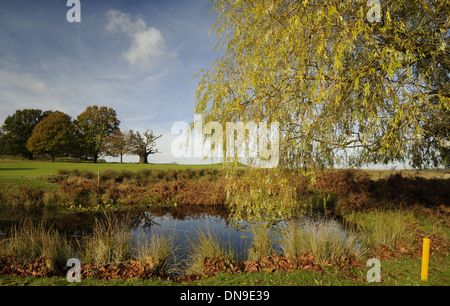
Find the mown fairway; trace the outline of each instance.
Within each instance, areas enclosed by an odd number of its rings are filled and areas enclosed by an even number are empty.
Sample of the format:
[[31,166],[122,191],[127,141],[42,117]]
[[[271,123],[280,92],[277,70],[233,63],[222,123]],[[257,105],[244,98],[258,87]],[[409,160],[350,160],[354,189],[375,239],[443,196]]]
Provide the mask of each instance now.
[[59,170],[70,170],[77,169],[81,171],[87,171],[95,173],[101,172],[109,169],[114,170],[119,172],[123,170],[134,171],[145,169],[161,169],[166,170],[170,169],[179,170],[189,168],[194,169],[209,168],[213,167],[217,168],[221,168],[223,164],[199,165],[156,164],[118,163],[81,163],[63,162],[35,161],[20,159],[0,159],[0,186],[24,186],[35,187],[41,189],[50,189],[55,188],[55,184],[46,183],[45,179],[53,175],[57,175]]
[[41,161],[20,160],[6,159],[0,159],[0,178],[16,178],[20,177],[25,178],[40,177],[52,175],[56,175],[59,169],[69,170],[73,169],[86,170],[93,172],[102,171],[109,169],[118,171],[125,170],[137,171],[137,170],[153,168],[168,170],[166,169],[185,169],[189,167],[193,169],[217,167],[221,167],[221,164],[199,165],[158,164],[148,164],[126,163],[122,164],[118,163],[72,163]]

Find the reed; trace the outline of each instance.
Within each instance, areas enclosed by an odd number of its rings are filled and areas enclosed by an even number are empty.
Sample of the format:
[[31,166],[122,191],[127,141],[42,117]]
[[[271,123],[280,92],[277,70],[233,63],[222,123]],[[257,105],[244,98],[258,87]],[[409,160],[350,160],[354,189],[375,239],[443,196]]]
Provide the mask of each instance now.
[[137,239],[134,249],[136,259],[140,261],[144,264],[148,264],[151,269],[157,270],[166,274],[171,273],[175,273],[177,264],[174,253],[175,253],[174,234],[169,234],[165,231],[154,231],[149,239],[144,235],[143,235]]
[[401,211],[397,210],[379,210],[381,211],[361,212],[353,212],[345,216],[345,218],[350,224],[354,224],[360,233],[363,240],[367,245],[371,245],[373,248],[378,249],[382,246],[388,247],[391,251],[395,250],[398,240],[408,244],[412,244],[416,236],[417,230],[417,221],[412,212]]
[[309,220],[290,221],[288,229],[283,238],[281,244],[284,254],[287,256],[295,258],[308,251],[312,252],[317,263],[323,265],[328,265],[340,262],[350,256],[355,256],[358,260],[366,254],[367,250],[360,242],[358,234],[352,231],[344,231],[335,224],[326,221],[316,222]]
[[111,214],[107,214],[103,220],[96,219],[92,234],[85,237],[81,240],[79,249],[84,253],[80,256],[83,258],[82,262],[93,262],[96,266],[101,266],[109,264],[116,264],[132,258],[132,236],[127,222],[119,219]]
[[228,260],[233,261],[235,256],[229,244],[227,248],[225,243],[214,233],[210,229],[206,228],[204,229],[199,229],[196,235],[197,239],[190,239],[190,253],[187,260],[187,264],[186,273],[188,274],[203,273],[204,263],[205,259],[207,258],[211,260],[217,259]]
[[72,248],[66,237],[53,228],[48,228],[42,220],[38,223],[33,223],[30,219],[26,219],[18,225],[12,228],[10,234],[9,238],[3,240],[0,249],[0,254],[13,256],[14,260],[20,263],[28,263],[35,259],[40,258],[44,259],[47,267],[51,270],[55,270],[59,267],[65,266],[66,260],[72,256]]
[[248,256],[248,260],[253,261],[257,261],[264,257],[272,256],[276,253],[272,245],[270,237],[270,230],[266,223],[262,222],[258,222],[251,226],[251,231],[253,238],[252,243],[249,250]]

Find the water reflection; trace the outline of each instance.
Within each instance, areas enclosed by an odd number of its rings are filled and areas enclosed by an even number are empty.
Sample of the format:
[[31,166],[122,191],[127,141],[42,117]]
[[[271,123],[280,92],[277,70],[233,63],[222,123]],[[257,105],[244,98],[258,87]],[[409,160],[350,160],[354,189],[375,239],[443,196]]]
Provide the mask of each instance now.
[[[114,216],[120,221],[126,221],[131,233],[132,237],[136,242],[140,239],[150,239],[153,233],[161,232],[173,235],[177,258],[185,258],[189,252],[190,240],[196,239],[199,231],[210,230],[226,247],[231,247],[238,259],[246,259],[253,236],[250,229],[251,224],[243,222],[239,223],[233,223],[226,207],[186,205],[181,205],[177,207],[169,206],[158,206],[146,209],[129,209],[113,212]],[[69,238],[74,237],[78,238],[92,233],[96,220],[100,221],[106,218],[105,213],[83,213],[66,211],[53,207],[16,207],[0,207],[0,237],[6,236],[14,225],[19,225],[21,220],[27,219],[38,222],[43,221],[57,229]],[[325,227],[340,233],[343,239],[347,239],[347,234],[338,220],[323,220],[308,217],[297,219],[305,230],[313,231],[318,228]],[[271,239],[274,248],[278,253],[282,253],[281,244],[281,237],[288,229],[289,219],[271,224]]]
[[[129,209],[112,212],[119,221],[125,221],[128,225],[134,240],[145,238],[149,239],[154,232],[161,231],[174,236],[174,243],[178,252],[177,257],[185,257],[188,251],[189,239],[195,239],[198,231],[208,229],[221,241],[232,247],[238,257],[242,258],[249,246],[250,240],[250,234],[241,225],[238,230],[230,220],[229,212],[223,207],[203,206],[183,205],[178,207],[158,206],[147,209]],[[105,213],[90,213],[70,212],[52,207],[16,207],[0,207],[0,235],[6,236],[13,226],[19,226],[22,220],[27,219],[38,222],[43,221],[47,224],[57,229],[68,237],[80,237],[91,233],[97,220],[101,221],[106,218]]]

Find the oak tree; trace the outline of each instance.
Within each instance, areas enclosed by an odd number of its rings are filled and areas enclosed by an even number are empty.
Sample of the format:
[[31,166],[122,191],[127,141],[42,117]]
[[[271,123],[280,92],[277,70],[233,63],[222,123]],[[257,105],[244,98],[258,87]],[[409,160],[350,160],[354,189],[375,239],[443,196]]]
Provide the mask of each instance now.
[[2,128],[3,135],[0,142],[0,150],[2,154],[13,155],[19,155],[31,159],[33,154],[28,150],[26,146],[28,138],[32,135],[33,130],[38,123],[47,115],[52,112],[42,112],[42,110],[36,109],[24,109],[22,110],[18,110],[13,114],[7,117],[4,122]]
[[162,135],[156,135],[151,131],[148,130],[141,134],[138,130],[137,132],[131,131],[130,144],[131,153],[135,154],[139,156],[139,162],[146,164],[148,163],[148,156],[154,154],[159,153],[158,149],[155,149],[156,145],[156,140],[162,137]]
[[119,131],[120,122],[117,118],[116,112],[113,108],[109,108],[105,106],[98,107],[97,105],[87,107],[84,112],[77,116],[75,123],[77,129],[81,137],[82,143],[79,144],[84,147],[86,154],[93,156],[92,157],[95,164],[101,151],[103,142],[106,137],[111,136]]
[[29,151],[35,154],[49,154],[53,163],[57,154],[69,154],[74,145],[75,141],[74,129],[71,117],[63,112],[56,111],[39,122],[34,129],[32,134],[28,140],[26,146]]

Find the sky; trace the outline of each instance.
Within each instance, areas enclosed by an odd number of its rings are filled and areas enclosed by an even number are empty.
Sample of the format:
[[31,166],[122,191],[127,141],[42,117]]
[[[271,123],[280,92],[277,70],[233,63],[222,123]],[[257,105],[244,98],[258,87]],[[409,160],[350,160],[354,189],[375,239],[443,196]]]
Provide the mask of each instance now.
[[[201,158],[175,158],[171,152],[171,145],[176,135],[171,134],[171,127],[178,121],[190,123],[194,121],[195,90],[200,77],[192,78],[202,69],[210,69],[212,61],[220,56],[220,51],[213,52],[217,37],[209,32],[216,19],[214,13],[210,13],[209,0],[80,0],[80,10],[81,22],[69,22],[66,15],[70,9],[66,0],[0,0],[0,124],[18,109],[60,110],[75,118],[89,106],[94,105],[111,107],[116,110],[122,131],[132,129],[138,131],[152,130],[164,136],[157,141],[157,147],[162,153],[150,156],[149,161],[155,163],[202,163]],[[134,162],[139,159],[135,156],[126,156],[124,162]]]

